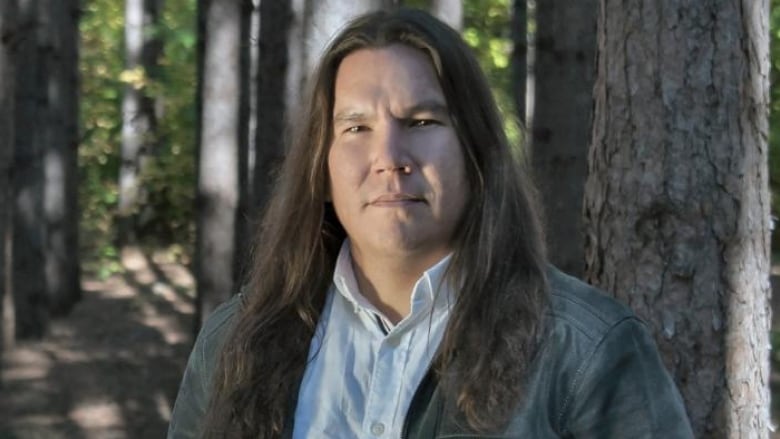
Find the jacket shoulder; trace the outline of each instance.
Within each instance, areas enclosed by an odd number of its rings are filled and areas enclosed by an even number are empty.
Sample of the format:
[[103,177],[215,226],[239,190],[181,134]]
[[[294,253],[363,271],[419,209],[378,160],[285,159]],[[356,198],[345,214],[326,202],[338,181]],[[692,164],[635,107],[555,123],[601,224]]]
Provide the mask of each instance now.
[[200,423],[205,415],[210,397],[211,379],[225,338],[232,327],[235,315],[240,311],[243,300],[243,295],[239,294],[226,301],[215,309],[204,323],[199,333],[189,357],[172,413],[168,431],[167,439],[194,439],[201,436],[200,429]]
[[224,339],[231,328],[236,315],[242,307],[245,299],[243,292],[233,296],[229,299],[218,306],[209,316],[204,323],[199,333],[197,343],[202,344],[201,348],[207,353],[212,353],[216,354],[221,346]]
[[627,319],[636,319],[635,315],[630,309],[602,291],[580,280],[566,274],[554,268],[549,268],[548,273],[548,278],[550,290],[550,304],[547,315],[553,319],[553,326],[566,325],[576,330],[582,335],[595,341],[599,339],[614,326]]

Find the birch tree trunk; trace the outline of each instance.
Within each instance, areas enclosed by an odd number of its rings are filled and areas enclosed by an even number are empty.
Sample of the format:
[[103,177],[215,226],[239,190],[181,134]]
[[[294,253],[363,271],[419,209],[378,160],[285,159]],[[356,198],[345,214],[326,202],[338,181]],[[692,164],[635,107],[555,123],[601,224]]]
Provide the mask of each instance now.
[[548,248],[551,261],[565,271],[581,277],[584,269],[584,242],[582,226],[582,203],[584,183],[587,173],[587,156],[593,100],[592,95],[595,72],[596,28],[598,0],[546,0],[537,2],[536,17],[534,110],[531,139],[531,153],[534,172],[544,206]]
[[768,87],[769,83],[768,0],[665,0],[656,2],[601,0],[598,37],[598,72],[595,90],[595,113],[585,203],[587,278],[632,306],[652,326],[664,358],[682,392],[697,438],[768,438],[769,426],[769,241],[770,197],[767,186]]
[[158,134],[157,129],[156,101],[148,92],[149,81],[156,77],[157,64],[162,46],[153,29],[159,24],[163,0],[125,0],[125,71],[122,78],[126,84],[122,104],[121,160],[118,190],[119,194],[118,213],[118,241],[121,246],[135,243],[137,238],[138,214],[145,197],[142,176],[150,156],[155,149]]
[[42,85],[46,94],[46,116],[42,118],[44,187],[43,200],[46,234],[46,239],[44,251],[46,288],[51,312],[57,316],[67,313],[80,296],[78,233],[78,194],[77,171],[78,121],[78,24],[79,6],[77,0],[40,0],[40,10],[42,58],[45,81]]
[[13,346],[15,337],[15,317],[12,284],[12,247],[13,205],[12,174],[14,155],[15,75],[16,54],[15,47],[18,39],[16,25],[16,0],[7,0],[0,3],[0,108],[4,109],[0,114],[0,344],[0,352]]
[[196,314],[196,324],[202,323],[215,307],[231,296],[234,291],[233,267],[236,212],[238,200],[238,156],[239,134],[240,68],[241,0],[200,0],[198,4],[205,28],[202,61],[201,103],[197,206],[196,270],[198,295]]

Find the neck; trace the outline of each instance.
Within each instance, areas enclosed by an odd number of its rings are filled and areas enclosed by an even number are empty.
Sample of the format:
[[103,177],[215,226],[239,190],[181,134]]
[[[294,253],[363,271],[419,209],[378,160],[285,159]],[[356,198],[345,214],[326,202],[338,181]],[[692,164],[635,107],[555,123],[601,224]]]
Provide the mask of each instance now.
[[411,312],[410,306],[412,291],[416,282],[426,270],[434,265],[448,254],[445,250],[421,255],[413,255],[380,257],[368,256],[352,246],[351,250],[353,270],[362,295],[389,319],[392,323],[396,324]]

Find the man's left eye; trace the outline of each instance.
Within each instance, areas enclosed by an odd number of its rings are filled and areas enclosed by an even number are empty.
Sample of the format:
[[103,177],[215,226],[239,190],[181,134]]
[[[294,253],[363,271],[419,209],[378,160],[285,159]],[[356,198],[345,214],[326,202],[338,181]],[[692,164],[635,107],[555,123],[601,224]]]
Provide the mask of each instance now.
[[410,122],[410,126],[413,127],[424,127],[436,124],[437,123],[435,120],[429,119],[415,119]]

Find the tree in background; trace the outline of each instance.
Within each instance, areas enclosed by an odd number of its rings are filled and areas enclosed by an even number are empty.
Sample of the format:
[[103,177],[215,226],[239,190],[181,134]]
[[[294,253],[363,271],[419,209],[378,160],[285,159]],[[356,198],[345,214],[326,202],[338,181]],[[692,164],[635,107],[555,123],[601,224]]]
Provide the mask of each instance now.
[[41,67],[42,61],[38,37],[40,32],[39,19],[45,4],[32,0],[18,3],[18,50],[16,78],[15,146],[13,178],[14,205],[13,236],[13,287],[16,317],[16,338],[42,337],[48,326],[48,301],[45,277],[45,225],[43,211],[43,181],[44,175],[42,167],[43,141],[42,121],[46,113],[46,89],[40,85],[45,83],[45,73]]
[[[35,0],[18,3],[17,31],[7,38],[12,43],[16,57],[15,90],[14,103],[9,107],[17,109],[8,113],[13,119],[13,177],[10,184],[3,187],[13,189],[13,217],[12,252],[4,252],[11,258],[15,331],[16,338],[41,337],[46,331],[50,314],[65,314],[80,296],[78,251],[77,170],[78,119],[77,40],[78,5],[76,1]],[[6,312],[11,312],[10,305],[4,307]]]
[[596,25],[598,0],[559,1],[547,0],[537,2],[535,17],[536,22],[534,74],[534,97],[533,118],[529,125],[532,166],[544,209],[549,256],[552,262],[565,271],[579,277],[584,269],[584,242],[581,217],[584,182],[587,174],[587,153],[590,134],[593,83],[595,75]]
[[768,0],[724,2],[714,0],[653,2],[601,0],[594,125],[585,200],[587,280],[615,293],[651,325],[663,355],[682,392],[697,437],[767,438],[769,430],[769,351],[769,195],[767,184],[768,87],[769,83]]
[[78,253],[78,190],[77,149],[79,141],[78,118],[78,23],[79,9],[78,0],[39,0],[41,4],[39,40],[44,83],[42,87],[46,96],[47,107],[40,126],[43,148],[43,209],[45,224],[45,241],[44,248],[46,289],[51,312],[55,315],[64,315],[80,299],[80,273],[79,258],[73,256]]
[[510,72],[511,76],[509,92],[514,102],[514,107],[520,124],[526,124],[526,97],[528,77],[528,4],[527,0],[514,0],[512,4],[510,25],[511,31],[512,48],[510,66]]
[[119,172],[118,241],[121,245],[136,243],[140,217],[140,210],[145,200],[148,189],[144,187],[142,176],[147,170],[151,154],[155,151],[159,136],[157,128],[158,122],[158,102],[150,86],[158,76],[158,63],[162,48],[162,42],[159,36],[160,19],[162,8],[162,0],[125,0],[125,70],[120,78],[126,83],[122,105],[121,163]]
[[196,210],[197,222],[195,265],[197,288],[196,327],[201,324],[214,308],[234,293],[233,275],[235,226],[238,200],[239,104],[241,97],[240,47],[242,0],[198,0],[198,11],[203,32],[200,36],[202,41],[200,97],[199,137]]
[[15,72],[16,57],[15,50],[17,41],[16,14],[17,5],[15,0],[0,1],[0,108],[4,108],[0,115],[0,352],[14,344],[15,335],[15,317],[12,287],[12,242],[13,208],[12,173],[14,156]]
[[[116,245],[117,230],[118,182],[122,123],[121,108],[126,81],[134,78],[126,69],[123,61],[124,3],[111,0],[92,0],[83,3],[80,23],[81,125],[82,137],[79,149],[81,229],[80,242],[83,269],[88,274],[103,277],[122,270]],[[139,178],[141,187],[154,189],[146,192],[143,227],[139,230],[140,243],[149,247],[164,247],[186,264],[190,259],[194,243],[195,148],[197,131],[195,127],[196,54],[195,5],[194,0],[165,0],[161,16],[161,25],[153,31],[165,42],[159,62],[159,78],[146,78],[146,90],[165,103],[165,111],[159,114],[157,150]]]
[[431,0],[431,13],[438,18],[453,28],[459,30],[463,28],[463,0]]

